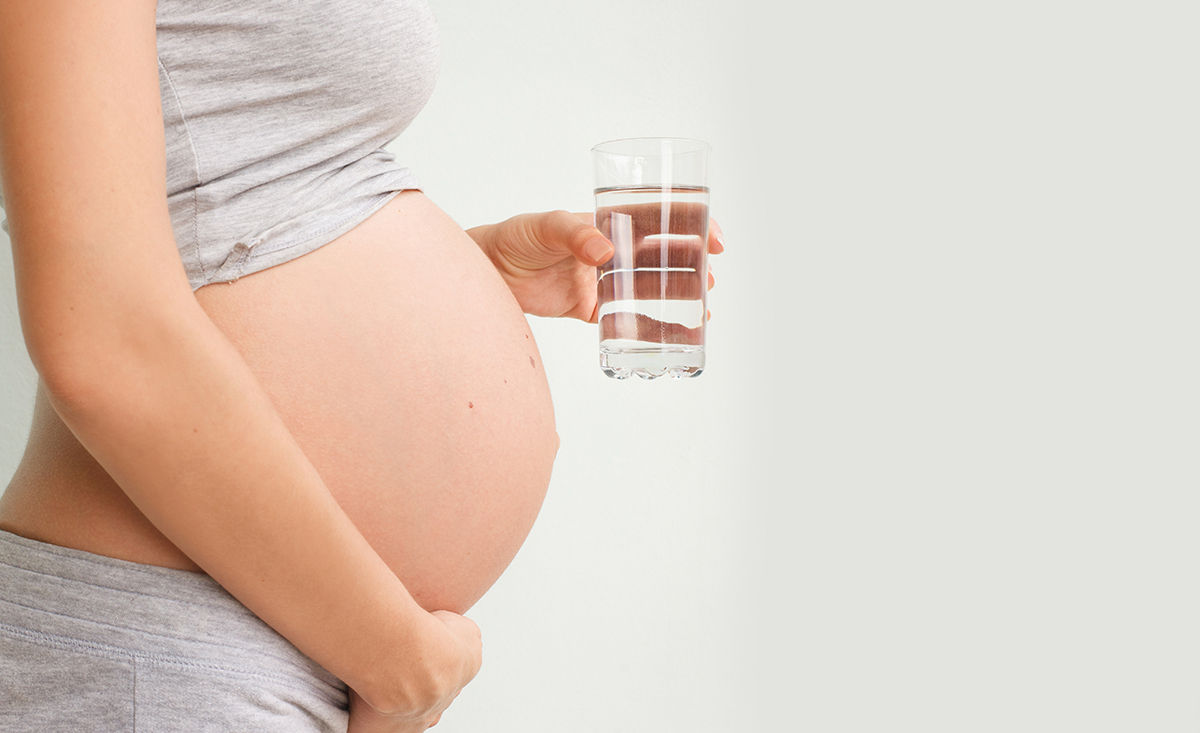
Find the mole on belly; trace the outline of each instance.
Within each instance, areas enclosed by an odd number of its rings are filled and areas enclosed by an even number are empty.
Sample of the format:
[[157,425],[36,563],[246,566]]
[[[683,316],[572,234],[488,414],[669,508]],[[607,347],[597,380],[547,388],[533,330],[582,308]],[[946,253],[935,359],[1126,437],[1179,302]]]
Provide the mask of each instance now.
[[531,356],[529,357],[530,363],[532,368],[536,368],[536,365],[533,357]]
[[473,402],[469,401],[468,403],[468,407],[471,408],[473,408]]

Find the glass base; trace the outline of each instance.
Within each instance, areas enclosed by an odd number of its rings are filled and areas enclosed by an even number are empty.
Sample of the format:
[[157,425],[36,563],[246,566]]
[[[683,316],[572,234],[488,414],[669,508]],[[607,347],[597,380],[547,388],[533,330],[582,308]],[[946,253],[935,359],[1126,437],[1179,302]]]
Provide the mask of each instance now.
[[649,380],[664,376],[669,376],[676,379],[695,377],[702,373],[704,366],[704,348],[695,346],[672,346],[668,345],[634,348],[628,347],[612,348],[602,344],[600,348],[600,367],[607,376],[617,379],[625,379],[634,375]]

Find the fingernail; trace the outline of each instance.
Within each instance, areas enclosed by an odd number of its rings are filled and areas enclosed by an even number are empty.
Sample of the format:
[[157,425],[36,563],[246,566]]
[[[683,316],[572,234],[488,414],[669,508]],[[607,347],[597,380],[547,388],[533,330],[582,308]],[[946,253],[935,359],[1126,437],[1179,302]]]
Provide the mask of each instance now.
[[712,225],[714,230],[715,237],[717,244],[721,247],[722,251],[725,247],[724,242],[723,231],[720,226],[713,221]]
[[605,241],[600,239],[593,239],[586,244],[584,250],[585,254],[594,261],[600,262],[604,261],[607,257],[611,248],[609,244]]

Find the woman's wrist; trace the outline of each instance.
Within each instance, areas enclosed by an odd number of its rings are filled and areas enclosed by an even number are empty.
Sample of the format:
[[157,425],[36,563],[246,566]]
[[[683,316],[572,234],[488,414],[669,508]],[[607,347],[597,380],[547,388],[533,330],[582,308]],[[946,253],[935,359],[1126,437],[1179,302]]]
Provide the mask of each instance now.
[[414,601],[395,621],[393,628],[388,630],[381,642],[384,651],[382,660],[367,671],[357,685],[347,682],[370,708],[383,715],[391,715],[401,711],[410,710],[415,700],[419,700],[430,686],[430,678],[436,673],[436,634],[441,632],[438,622],[424,609]]

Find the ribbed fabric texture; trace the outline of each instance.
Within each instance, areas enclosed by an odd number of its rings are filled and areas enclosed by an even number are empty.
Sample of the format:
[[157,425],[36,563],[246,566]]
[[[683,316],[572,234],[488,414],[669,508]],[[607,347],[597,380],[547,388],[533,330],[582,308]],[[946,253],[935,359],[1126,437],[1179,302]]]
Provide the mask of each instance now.
[[418,178],[383,148],[407,127],[431,96],[438,72],[439,50],[436,21],[426,0],[207,0],[159,0],[156,15],[158,62],[165,139],[167,199],[176,244],[193,290],[211,283],[228,281],[300,257],[353,228],[402,190],[420,188]]

